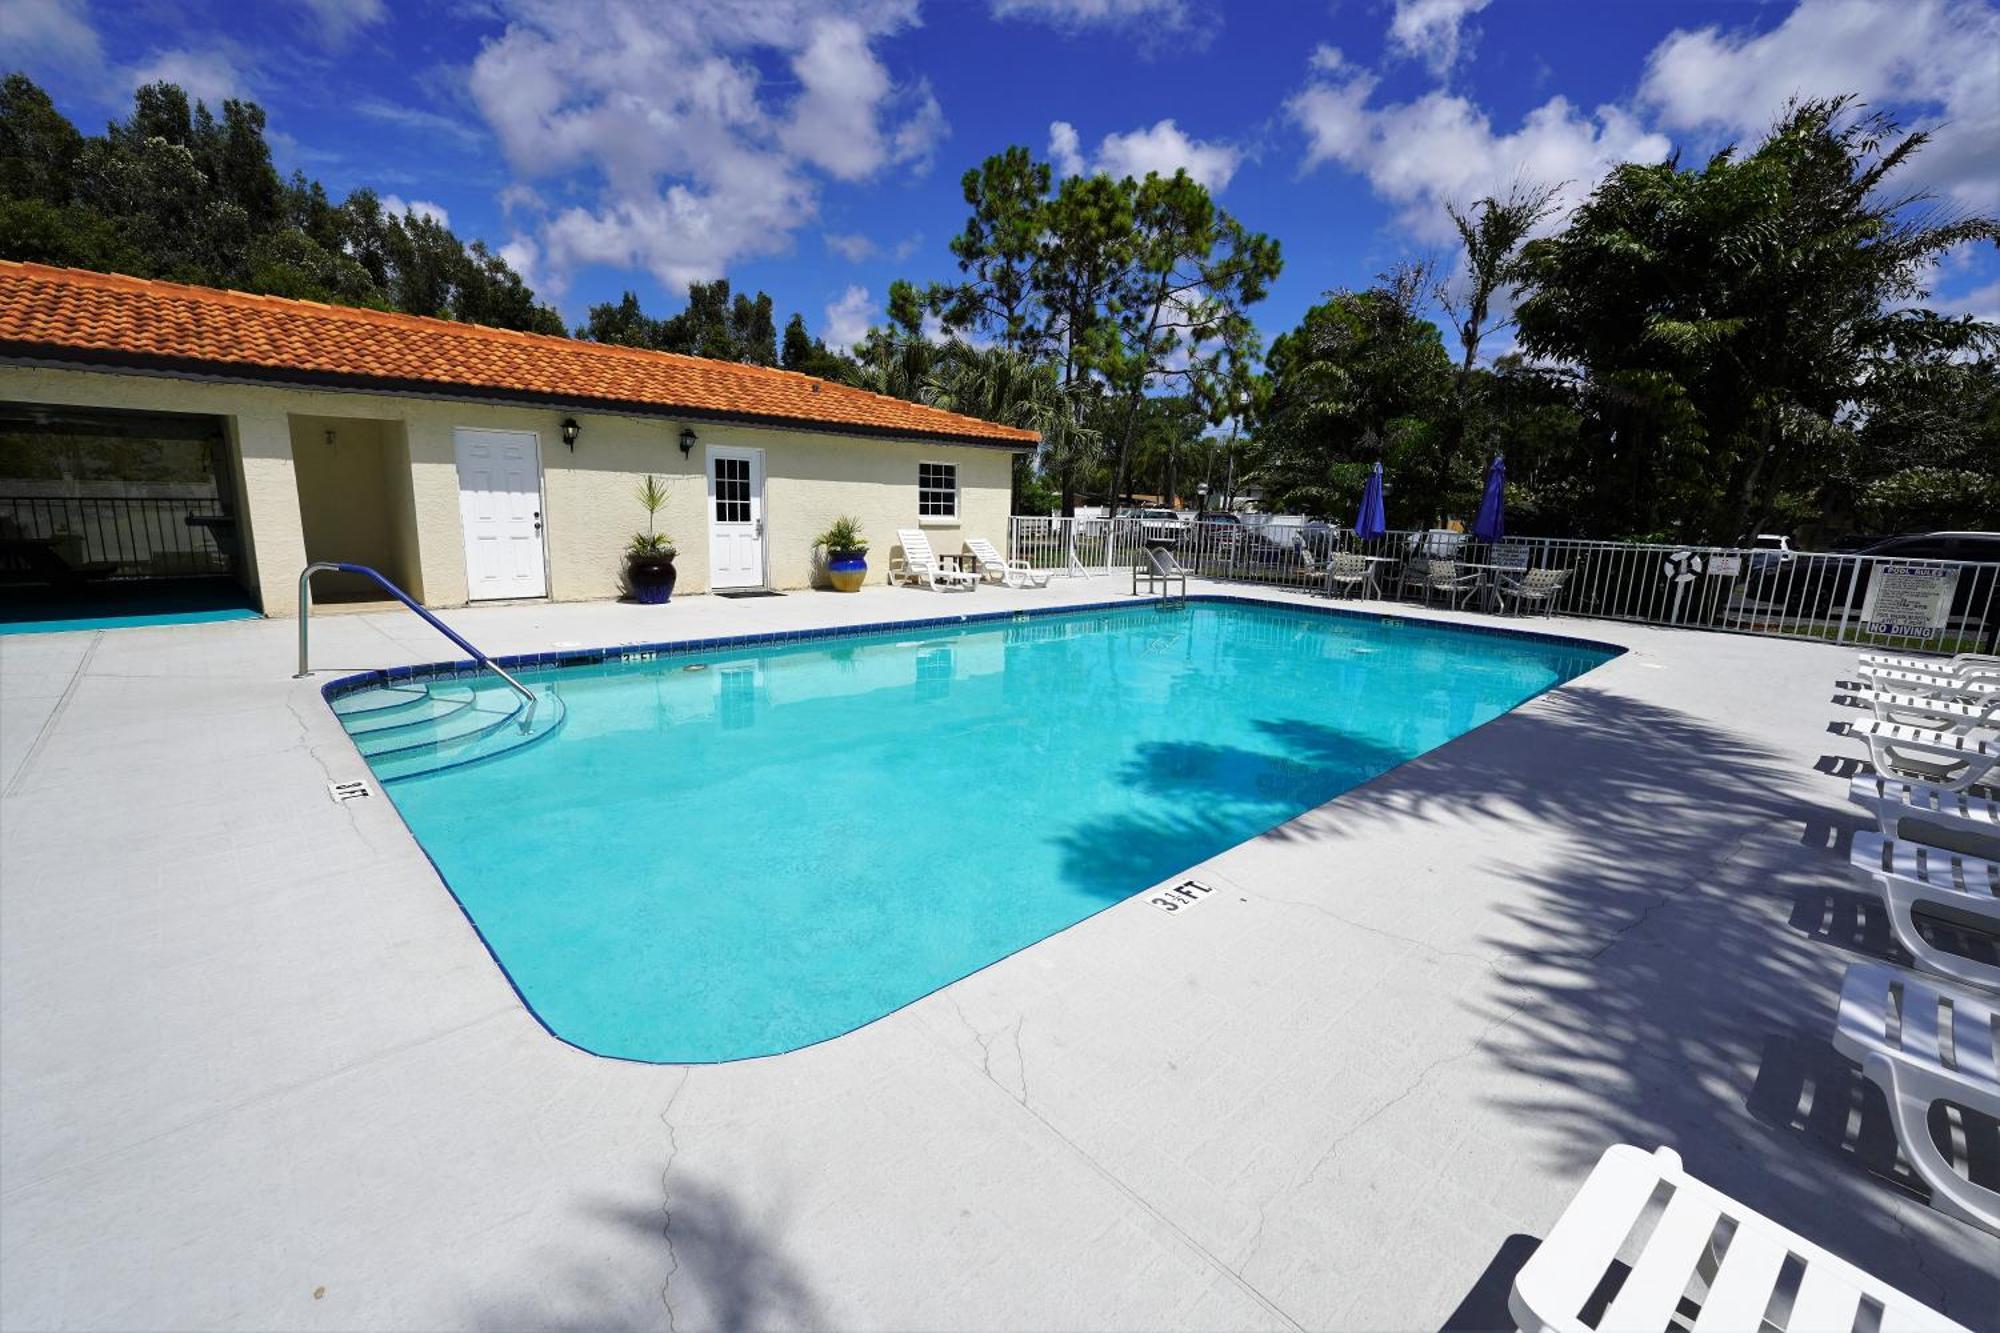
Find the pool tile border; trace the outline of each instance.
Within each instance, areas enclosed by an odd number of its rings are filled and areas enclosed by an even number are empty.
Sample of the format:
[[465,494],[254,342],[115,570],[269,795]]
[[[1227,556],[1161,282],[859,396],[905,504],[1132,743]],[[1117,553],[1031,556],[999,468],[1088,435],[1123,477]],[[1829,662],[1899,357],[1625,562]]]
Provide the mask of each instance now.
[[[693,639],[627,643],[607,647],[505,655],[491,660],[505,669],[564,668],[616,664],[624,657],[640,654],[677,657],[750,647],[995,622],[1013,622],[1062,615],[1205,603],[1250,605],[1334,618],[1413,625],[1430,629],[1595,649],[1621,656],[1626,648],[1598,640],[1534,630],[1418,618],[1409,621],[1399,615],[1341,607],[1305,604],[1232,594],[1200,593],[1181,599],[1131,599],[905,619]],[[345,695],[399,681],[453,679],[477,676],[485,669],[477,661],[466,660],[381,668],[334,678],[321,686],[321,695],[329,703]]]

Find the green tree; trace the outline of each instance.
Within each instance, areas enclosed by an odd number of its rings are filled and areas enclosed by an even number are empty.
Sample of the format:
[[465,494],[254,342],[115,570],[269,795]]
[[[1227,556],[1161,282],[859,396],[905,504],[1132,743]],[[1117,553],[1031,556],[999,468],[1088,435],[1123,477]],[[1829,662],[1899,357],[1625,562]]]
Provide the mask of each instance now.
[[1523,348],[1577,369],[1586,384],[1586,430],[1597,437],[1592,479],[1616,526],[1627,531],[1724,542],[1746,539],[1779,512],[1781,499],[1825,474],[1847,414],[1867,410],[1873,384],[1899,360],[1977,352],[1995,346],[1996,329],[1967,319],[1946,319],[1918,307],[1935,260],[1957,244],[2000,237],[1994,219],[1941,215],[1922,194],[1898,194],[1883,187],[1927,142],[1881,115],[1855,115],[1850,98],[1793,103],[1763,142],[1746,155],[1726,149],[1695,170],[1676,161],[1614,168],[1560,234],[1527,245],[1523,268],[1530,291],[1518,310]]
[[1202,398],[1217,375],[1222,344],[1248,329],[1247,309],[1263,298],[1282,266],[1277,241],[1246,229],[1215,205],[1207,189],[1180,169],[1168,178],[1150,172],[1135,192],[1132,239],[1119,250],[1129,261],[1116,286],[1115,344],[1099,349],[1095,364],[1123,400],[1124,419],[1113,454],[1113,503],[1125,497],[1130,452],[1139,422],[1141,403],[1149,391],[1173,386]]
[[1405,268],[1385,274],[1380,285],[1362,292],[1336,292],[1309,310],[1298,327],[1273,341],[1267,361],[1270,377],[1269,402],[1260,415],[1250,459],[1270,503],[1321,517],[1341,517],[1351,512],[1371,464],[1383,461],[1394,490],[1392,521],[1423,524],[1448,509],[1449,497],[1439,489],[1437,457],[1453,385],[1453,368],[1438,328],[1419,312],[1426,276],[1420,269]]
[[273,166],[262,108],[248,101],[225,100],[219,118],[175,85],[154,82],[135,91],[132,112],[96,137],[81,136],[31,80],[16,74],[0,82],[0,256],[31,260],[560,333],[561,323],[502,259],[477,241],[468,246],[435,220],[385,215],[374,192],[360,188],[336,206],[319,184],[297,174],[287,183]]
[[1035,268],[1044,235],[1052,172],[1048,164],[1035,162],[1027,148],[1016,145],[986,159],[982,166],[967,171],[962,179],[963,195],[972,211],[962,231],[950,244],[966,280],[941,290],[936,304],[944,321],[950,328],[991,332],[1005,347],[1018,352],[1035,346],[1043,335]]

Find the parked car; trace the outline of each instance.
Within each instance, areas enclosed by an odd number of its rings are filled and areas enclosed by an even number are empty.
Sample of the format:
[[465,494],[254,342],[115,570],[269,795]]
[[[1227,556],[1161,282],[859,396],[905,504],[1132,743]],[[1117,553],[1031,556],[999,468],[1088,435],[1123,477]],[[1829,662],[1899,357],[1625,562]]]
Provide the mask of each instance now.
[[1338,524],[1320,520],[1306,522],[1299,530],[1301,543],[1317,560],[1324,561],[1338,548],[1342,530]]
[[[1850,553],[1830,557],[1790,551],[1788,543],[1771,553],[1754,552],[1745,563],[1743,581],[1732,597],[1726,617],[1739,621],[1782,617],[1833,620],[1858,615],[1865,605],[1871,575],[1878,562],[1903,560],[1973,562],[2000,566],[2000,533],[1975,531],[1906,534],[1880,539]],[[2000,570],[1962,573],[1954,592],[1949,621],[1961,633],[1977,629],[1980,618],[2000,615],[2000,592],[1995,592]],[[1996,626],[1986,625],[1989,636]]]
[[1199,515],[1192,529],[1199,547],[1205,551],[1227,552],[1233,550],[1240,544],[1245,530],[1241,516],[1231,511],[1208,511]]
[[1149,544],[1179,545],[1186,535],[1188,527],[1174,510],[1163,508],[1126,508],[1118,511],[1119,519],[1137,520],[1142,540]]

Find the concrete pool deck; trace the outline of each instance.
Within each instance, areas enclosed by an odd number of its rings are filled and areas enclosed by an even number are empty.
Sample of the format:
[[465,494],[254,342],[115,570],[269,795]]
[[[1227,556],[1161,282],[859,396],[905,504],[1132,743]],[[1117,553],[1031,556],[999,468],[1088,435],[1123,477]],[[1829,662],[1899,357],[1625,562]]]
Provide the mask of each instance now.
[[[401,609],[314,619],[315,680],[294,682],[295,621],[7,637],[0,654],[0,1328],[1428,1328],[1501,1324],[1507,1280],[1608,1144],[1674,1145],[1694,1173],[1977,1329],[2000,1312],[2000,1241],[1930,1210],[1886,1136],[1886,1110],[1827,1040],[1845,964],[1888,950],[1886,923],[1844,868],[1846,837],[1866,823],[1831,770],[1861,751],[1826,729],[1849,648],[1556,619],[1531,626],[1628,647],[1617,660],[1198,869],[1217,894],[1171,917],[1135,897],[855,1033],[788,1055],[721,1066],[654,1067],[593,1058],[550,1038],[522,1006],[385,798],[333,804],[326,784],[367,772],[317,690],[344,672],[457,656]],[[503,606],[446,613],[453,626],[495,654],[1113,599],[1130,585],[1102,579],[960,596],[886,589],[744,601]],[[1105,829],[1106,844],[1173,830]]]

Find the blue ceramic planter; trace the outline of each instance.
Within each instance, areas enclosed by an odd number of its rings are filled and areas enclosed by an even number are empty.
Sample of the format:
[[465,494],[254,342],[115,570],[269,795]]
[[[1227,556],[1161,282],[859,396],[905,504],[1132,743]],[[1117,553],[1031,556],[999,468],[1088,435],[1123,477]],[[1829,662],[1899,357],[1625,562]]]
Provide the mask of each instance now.
[[850,554],[827,559],[826,565],[829,581],[834,590],[844,592],[858,591],[866,579],[867,564],[863,556]]

